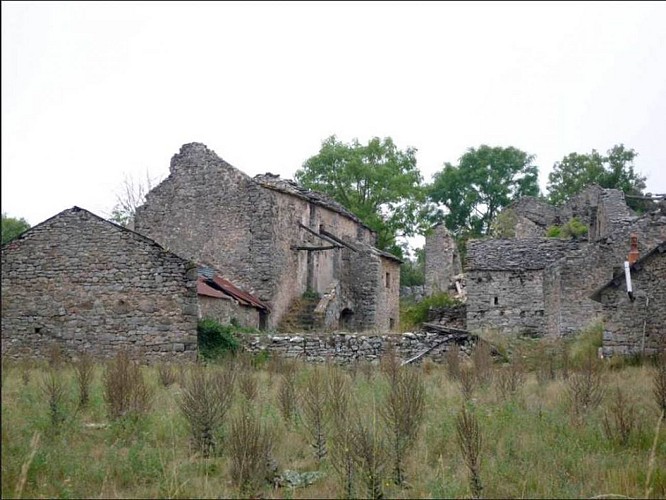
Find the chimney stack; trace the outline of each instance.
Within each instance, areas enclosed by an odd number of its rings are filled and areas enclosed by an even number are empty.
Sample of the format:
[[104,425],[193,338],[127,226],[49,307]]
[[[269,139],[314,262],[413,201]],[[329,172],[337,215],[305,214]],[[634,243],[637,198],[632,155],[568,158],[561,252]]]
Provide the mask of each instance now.
[[633,265],[639,258],[638,244],[637,239],[637,235],[632,233],[631,236],[631,247],[627,259],[629,265]]

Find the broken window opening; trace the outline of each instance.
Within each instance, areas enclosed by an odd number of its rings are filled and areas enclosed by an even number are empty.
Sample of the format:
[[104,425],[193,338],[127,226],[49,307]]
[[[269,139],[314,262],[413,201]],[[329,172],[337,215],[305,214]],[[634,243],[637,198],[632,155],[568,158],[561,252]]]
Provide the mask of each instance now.
[[388,271],[385,275],[385,282],[386,288],[390,288],[390,274]]
[[493,304],[496,305],[500,304],[499,303],[498,296],[495,296],[493,300]]

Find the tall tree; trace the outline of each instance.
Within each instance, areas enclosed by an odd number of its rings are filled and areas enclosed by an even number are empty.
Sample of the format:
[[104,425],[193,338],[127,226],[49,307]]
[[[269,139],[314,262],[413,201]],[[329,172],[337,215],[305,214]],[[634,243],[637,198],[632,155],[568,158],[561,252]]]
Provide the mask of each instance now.
[[18,219],[13,217],[9,217],[6,213],[2,213],[1,218],[1,235],[2,245],[10,241],[31,227],[29,223],[23,218]]
[[429,196],[432,201],[444,207],[444,212],[440,211],[439,218],[443,220],[447,228],[459,238],[474,237],[488,234],[491,222],[500,210],[519,197],[527,195],[539,196],[538,177],[538,168],[533,162],[535,157],[513,147],[493,147],[482,145],[477,149],[471,148],[461,157],[457,166],[447,162],[442,170],[436,174],[433,182],[429,189]]
[[378,234],[377,247],[402,255],[401,249],[396,243],[396,238],[410,236],[419,233],[425,220],[423,212],[425,194],[421,186],[422,176],[416,165],[415,148],[408,148],[403,151],[396,146],[390,137],[382,139],[375,137],[364,146],[355,138],[350,145],[342,142],[333,135],[322,142],[319,153],[306,160],[301,168],[295,174],[296,180],[304,187],[327,194],[344,206]]
[[622,190],[625,194],[640,195],[645,188],[645,178],[635,171],[633,162],[638,154],[632,149],[626,149],[624,144],[612,146],[605,156],[593,149],[591,153],[585,154],[571,153],[555,164],[552,171],[549,175],[547,188],[549,201],[555,204],[561,204],[590,184],[597,183],[602,187]]

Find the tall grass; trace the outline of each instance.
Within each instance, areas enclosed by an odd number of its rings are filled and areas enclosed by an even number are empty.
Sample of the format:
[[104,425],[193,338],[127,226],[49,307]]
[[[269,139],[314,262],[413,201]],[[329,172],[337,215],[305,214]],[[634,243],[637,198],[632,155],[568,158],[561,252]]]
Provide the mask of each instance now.
[[[365,368],[371,375],[351,377],[341,368],[325,368],[297,363],[293,372],[295,389],[301,392],[317,371],[321,372],[328,455],[321,463],[312,451],[313,438],[298,418],[286,426],[278,405],[281,381],[276,363],[250,368],[261,392],[255,401],[233,396],[217,434],[214,453],[192,453],[193,427],[179,406],[186,384],[160,384],[158,367],[139,366],[151,403],[129,430],[116,424],[105,398],[107,376],[92,377],[88,404],[73,412],[77,385],[74,366],[66,359],[59,370],[68,419],[52,433],[48,394],[41,383],[48,369],[46,363],[21,363],[3,384],[1,409],[2,415],[2,496],[30,498],[243,497],[283,498],[384,497],[397,498],[459,498],[480,495],[493,498],[585,498],[607,496],[665,498],[666,494],[666,434],[656,393],[659,365],[625,366],[610,371],[601,366],[601,386],[608,395],[597,407],[589,406],[580,425],[571,426],[571,382],[584,368],[578,364],[564,381],[560,360],[555,367],[557,377],[539,382],[532,352],[523,352],[522,381],[508,397],[499,397],[498,377],[492,385],[475,384],[471,398],[466,402],[467,424],[460,415],[464,399],[458,382],[448,378],[446,364],[407,368],[419,374],[424,394],[423,418],[399,464],[408,487],[395,484],[393,446],[382,411],[391,402],[391,384],[378,365]],[[627,426],[613,406],[635,410],[634,424],[624,444],[604,431],[605,418],[615,437]],[[324,474],[307,486],[296,486],[281,478],[318,469]],[[476,420],[480,442],[468,438],[463,452],[459,435],[474,437],[470,414]],[[104,375],[107,365],[96,362],[94,373]],[[224,367],[210,366],[201,369],[211,375]],[[619,403],[616,394],[618,386],[626,402]]]

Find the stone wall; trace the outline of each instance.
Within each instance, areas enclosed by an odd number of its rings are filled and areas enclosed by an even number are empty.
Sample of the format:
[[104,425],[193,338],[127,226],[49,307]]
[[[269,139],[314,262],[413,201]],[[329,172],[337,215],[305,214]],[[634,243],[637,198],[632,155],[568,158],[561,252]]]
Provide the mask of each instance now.
[[498,330],[504,333],[511,333],[534,336],[540,336],[546,334],[546,325],[542,270],[514,270],[510,271],[470,271],[467,276],[467,329],[475,334],[487,330]]
[[210,297],[199,295],[199,316],[202,318],[210,318],[215,320],[222,324],[228,324],[234,322],[243,327],[260,329],[260,312],[257,308],[241,305],[231,298],[224,298]]
[[429,296],[439,292],[447,292],[453,277],[461,273],[462,268],[455,240],[443,224],[437,224],[426,238],[424,252],[425,250],[425,294]]
[[146,203],[137,210],[135,221],[137,231],[152,238],[182,255],[217,268],[225,277],[269,306],[271,310],[266,327],[276,327],[293,302],[308,290],[327,296],[328,311],[320,311],[329,328],[336,328],[338,319],[330,311],[354,310],[356,324],[363,329],[382,328],[390,323],[391,314],[397,310],[399,280],[393,288],[395,297],[382,296],[385,272],[374,248],[375,234],[342,206],[321,194],[305,190],[294,183],[270,174],[260,175],[252,179],[225,162],[203,144],[185,144],[172,159],[169,177],[147,195]]
[[75,207],[59,214],[36,226],[2,248],[2,354],[14,357],[44,357],[53,344],[59,344],[68,354],[86,352],[97,357],[110,357],[120,349],[127,349],[132,356],[149,362],[164,357],[194,359],[197,351],[197,319],[196,268],[187,261],[166,250],[147,238],[102,219],[85,210]]
[[389,334],[385,335],[367,335],[340,333],[326,334],[266,335],[242,335],[241,340],[246,350],[253,353],[268,352],[282,357],[298,359],[309,362],[331,362],[341,364],[346,364],[360,361],[377,362],[391,345],[400,359],[406,361],[427,351],[427,355],[414,362],[420,362],[424,359],[430,359],[436,362],[441,362],[448,349],[455,345],[460,346],[463,353],[469,354],[476,340],[476,336],[470,335],[464,336],[439,333],[419,333]]
[[640,261],[640,266],[632,266],[631,276],[635,299],[633,302],[627,294],[624,276],[620,274],[616,285],[607,286],[598,294],[603,305],[605,319],[602,351],[605,356],[640,354],[654,354],[666,348],[666,281],[666,241],[659,250]]

